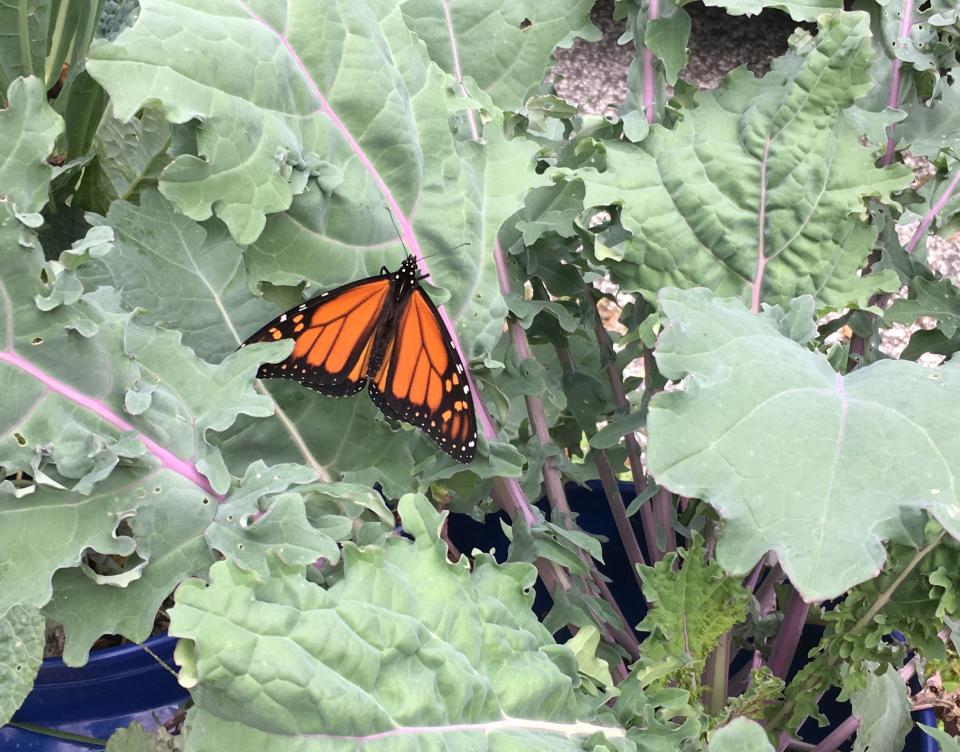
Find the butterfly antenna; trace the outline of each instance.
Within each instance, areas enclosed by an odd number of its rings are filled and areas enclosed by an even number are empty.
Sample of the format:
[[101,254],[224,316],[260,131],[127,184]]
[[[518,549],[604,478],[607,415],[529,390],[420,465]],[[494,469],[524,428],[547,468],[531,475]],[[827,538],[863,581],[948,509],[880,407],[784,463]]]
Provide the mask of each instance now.
[[387,212],[391,219],[393,225],[400,241],[406,256],[409,258],[410,254],[405,245],[403,241],[403,236],[389,206],[384,206]]
[[470,241],[467,241],[447,249],[423,256],[423,259],[425,259],[440,255],[451,252],[463,247],[471,245]]

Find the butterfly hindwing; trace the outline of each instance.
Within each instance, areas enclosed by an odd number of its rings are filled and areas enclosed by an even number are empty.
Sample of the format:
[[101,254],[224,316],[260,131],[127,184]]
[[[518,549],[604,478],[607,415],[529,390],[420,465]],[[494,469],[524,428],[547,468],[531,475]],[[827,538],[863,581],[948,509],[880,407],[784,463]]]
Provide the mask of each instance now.
[[245,344],[294,338],[294,347],[290,357],[279,363],[262,365],[258,373],[258,378],[288,378],[329,396],[347,396],[361,391],[367,382],[367,365],[375,343],[375,337],[389,299],[391,284],[389,275],[380,275],[352,283],[323,294],[284,313],[247,340]]
[[476,452],[476,419],[473,402],[464,367],[436,308],[421,288],[414,287],[399,314],[381,365],[376,373],[370,375],[369,392],[372,400],[385,414],[418,427],[430,436],[442,450],[461,462],[471,462]]

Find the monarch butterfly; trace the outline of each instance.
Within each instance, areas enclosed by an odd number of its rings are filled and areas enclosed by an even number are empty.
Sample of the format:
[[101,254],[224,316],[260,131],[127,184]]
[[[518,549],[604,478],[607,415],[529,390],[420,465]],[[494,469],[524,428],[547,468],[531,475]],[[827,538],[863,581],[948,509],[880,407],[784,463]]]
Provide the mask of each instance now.
[[379,275],[362,279],[323,293],[277,317],[241,345],[292,338],[296,342],[290,356],[280,363],[261,365],[258,378],[290,378],[327,396],[352,396],[367,386],[371,400],[387,416],[419,427],[445,452],[461,463],[471,463],[476,453],[476,419],[472,397],[462,362],[433,302],[421,287],[416,258],[408,256],[394,273],[382,267]]

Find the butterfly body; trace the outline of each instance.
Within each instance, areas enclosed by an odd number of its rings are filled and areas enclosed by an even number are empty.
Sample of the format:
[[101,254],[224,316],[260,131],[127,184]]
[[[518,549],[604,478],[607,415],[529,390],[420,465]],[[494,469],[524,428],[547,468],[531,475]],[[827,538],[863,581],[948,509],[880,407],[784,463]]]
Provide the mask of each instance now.
[[446,453],[461,462],[471,462],[476,452],[476,421],[472,397],[463,364],[434,304],[420,286],[421,279],[415,257],[407,257],[394,273],[382,268],[380,274],[325,292],[287,311],[246,340],[245,344],[293,338],[293,353],[281,363],[261,365],[258,378],[290,378],[323,394],[340,397],[354,395],[366,387],[372,401],[388,417],[406,422],[423,430]]

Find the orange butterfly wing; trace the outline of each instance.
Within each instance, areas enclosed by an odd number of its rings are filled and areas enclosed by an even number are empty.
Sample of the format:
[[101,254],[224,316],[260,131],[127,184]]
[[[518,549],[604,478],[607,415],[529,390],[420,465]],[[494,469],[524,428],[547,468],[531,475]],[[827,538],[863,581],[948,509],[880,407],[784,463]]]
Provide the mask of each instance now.
[[292,338],[296,341],[291,355],[281,363],[261,365],[258,378],[285,378],[295,380],[321,393],[332,396],[346,396],[359,392],[366,384],[369,361],[391,288],[390,275],[380,275],[346,285],[321,295],[283,314],[248,339],[245,344]]
[[396,328],[388,344],[383,361],[368,387],[371,399],[387,415],[421,428],[444,451],[460,462],[469,463],[475,457],[477,434],[473,399],[463,366],[436,308],[423,290],[418,287],[412,290],[406,304],[398,316]]

